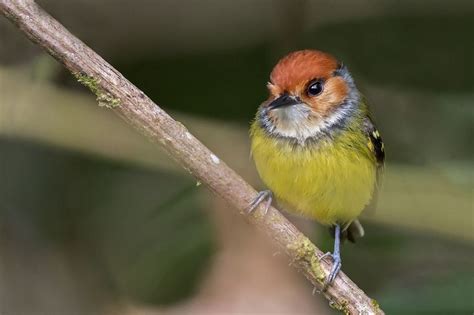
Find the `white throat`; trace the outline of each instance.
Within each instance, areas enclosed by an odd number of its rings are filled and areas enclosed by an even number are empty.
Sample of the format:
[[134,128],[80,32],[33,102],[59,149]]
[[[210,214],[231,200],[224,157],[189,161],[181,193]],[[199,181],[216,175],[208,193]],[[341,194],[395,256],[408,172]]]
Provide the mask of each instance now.
[[271,134],[282,137],[296,140],[299,145],[304,145],[308,139],[315,139],[327,134],[331,131],[332,127],[343,123],[350,114],[351,108],[341,106],[328,116],[324,118],[310,109],[310,107],[304,104],[298,104],[271,110],[272,119],[270,118],[268,110],[264,109],[261,116],[261,121],[264,128]]
[[303,104],[298,104],[290,106],[276,109],[272,113],[276,119],[274,125],[274,132],[279,135],[285,137],[296,138],[300,142],[304,142],[307,138],[315,136],[320,132],[321,126],[321,118],[314,114],[309,107]]

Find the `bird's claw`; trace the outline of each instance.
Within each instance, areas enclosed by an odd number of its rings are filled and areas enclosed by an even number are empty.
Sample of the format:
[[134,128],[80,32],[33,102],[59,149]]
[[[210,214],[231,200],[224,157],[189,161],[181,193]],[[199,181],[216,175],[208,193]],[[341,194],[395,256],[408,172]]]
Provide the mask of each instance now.
[[328,257],[334,258],[331,256],[333,256],[331,252],[327,252],[318,257],[318,260],[319,262],[323,260]]
[[327,286],[332,283],[338,274],[342,266],[342,262],[340,257],[334,257],[333,255],[333,265],[330,273],[328,277],[327,278],[325,286]]
[[256,197],[250,204],[246,211],[247,215],[253,213],[260,204],[262,202],[266,199],[267,199],[264,209],[264,215],[266,215],[271,205],[273,199],[273,195],[271,191],[269,190],[265,190],[259,192]]
[[326,290],[328,286],[332,283],[337,276],[342,266],[342,261],[340,255],[335,255],[331,252],[327,252],[318,257],[319,262],[320,261],[328,257],[331,257],[333,261],[333,264],[330,272],[326,279],[323,289],[324,290]]

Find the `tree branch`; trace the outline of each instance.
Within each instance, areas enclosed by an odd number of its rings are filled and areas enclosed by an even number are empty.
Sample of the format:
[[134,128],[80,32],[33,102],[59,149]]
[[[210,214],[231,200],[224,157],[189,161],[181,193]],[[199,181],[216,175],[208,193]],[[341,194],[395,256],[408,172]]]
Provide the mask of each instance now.
[[[25,33],[28,38],[42,47],[75,75],[78,80],[94,92],[100,105],[110,108],[127,122],[132,125],[154,142],[159,143],[173,159],[213,192],[235,207],[242,214],[256,194],[256,191],[198,140],[180,123],[173,119],[142,92],[110,65],[43,10],[33,0],[0,0],[0,12]],[[317,256],[323,254],[308,239],[277,210],[272,207],[264,217],[261,207],[252,216],[244,216],[247,221],[257,227],[274,240],[277,245],[288,254],[294,267],[303,274],[317,289],[321,290],[331,264],[325,261],[318,262]],[[332,285],[323,293],[333,307],[350,314],[384,314],[375,301],[371,299],[345,275],[341,272]]]

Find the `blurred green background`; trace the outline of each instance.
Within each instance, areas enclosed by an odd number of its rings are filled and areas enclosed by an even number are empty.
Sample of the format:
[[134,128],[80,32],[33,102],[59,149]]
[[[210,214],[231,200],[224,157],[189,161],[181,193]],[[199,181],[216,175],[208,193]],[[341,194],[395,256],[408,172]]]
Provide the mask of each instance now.
[[[473,162],[474,74],[474,6],[472,1],[307,1],[301,0],[181,1],[43,0],[37,2],[161,106],[186,125],[205,144],[255,186],[261,188],[248,153],[247,128],[259,104],[267,97],[265,85],[273,65],[287,52],[308,47],[330,52],[345,62],[370,104],[387,149],[387,172],[378,210],[362,218],[367,234],[359,244],[347,244],[343,250],[343,270],[389,314],[471,314],[474,310],[474,166]],[[0,314],[212,314],[333,313],[321,297],[311,295],[311,288],[277,257],[257,246],[259,236],[181,170],[161,151],[105,109],[97,107],[93,97],[56,62],[32,44],[4,18],[0,21]],[[331,249],[331,238],[320,227],[294,219],[322,249]],[[250,273],[265,275],[278,270],[277,277],[252,277]]]

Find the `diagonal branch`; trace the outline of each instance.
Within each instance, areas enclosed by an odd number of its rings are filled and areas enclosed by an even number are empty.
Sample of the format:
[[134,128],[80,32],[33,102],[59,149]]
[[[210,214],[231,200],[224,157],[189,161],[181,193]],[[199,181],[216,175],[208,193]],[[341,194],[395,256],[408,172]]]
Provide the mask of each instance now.
[[[96,95],[100,105],[110,108],[127,122],[139,130],[151,140],[161,145],[167,152],[174,159],[194,177],[209,188],[214,193],[224,199],[242,214],[256,194],[255,190],[191,134],[187,130],[183,125],[172,118],[110,65],[43,10],[32,0],[0,0],[0,12],[25,33],[28,38],[39,45],[60,62]],[[324,261],[319,262],[317,256],[323,254],[309,240],[276,209],[271,208],[265,217],[260,209],[245,219],[268,235],[289,256],[293,266],[307,278],[320,291],[331,265]],[[333,307],[350,314],[384,314],[375,301],[371,299],[345,275],[341,272],[332,285],[323,293]]]

